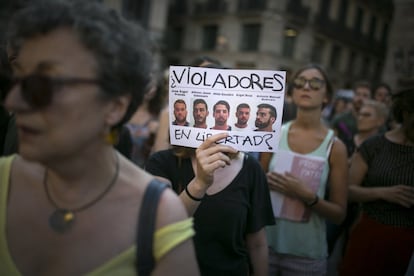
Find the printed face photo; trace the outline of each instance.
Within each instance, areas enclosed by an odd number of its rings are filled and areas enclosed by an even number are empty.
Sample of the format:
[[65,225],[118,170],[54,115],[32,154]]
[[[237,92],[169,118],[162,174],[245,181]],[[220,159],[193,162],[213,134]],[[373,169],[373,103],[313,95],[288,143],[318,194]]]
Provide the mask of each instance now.
[[250,117],[250,108],[246,107],[242,107],[238,109],[236,113],[237,121],[237,125],[246,125]]
[[177,102],[174,105],[174,115],[177,122],[178,123],[182,123],[186,121],[187,114],[186,105],[185,103]]
[[209,113],[204,103],[198,103],[194,105],[193,110],[193,114],[195,127],[197,127],[199,125],[203,125],[206,123],[206,119]]
[[227,122],[229,115],[228,110],[226,106],[221,104],[217,104],[214,111],[214,117],[216,125],[225,125]]
[[275,117],[271,117],[269,108],[259,108],[256,114],[255,126],[259,129],[263,129],[267,127],[272,124],[273,124],[274,120],[271,119]]

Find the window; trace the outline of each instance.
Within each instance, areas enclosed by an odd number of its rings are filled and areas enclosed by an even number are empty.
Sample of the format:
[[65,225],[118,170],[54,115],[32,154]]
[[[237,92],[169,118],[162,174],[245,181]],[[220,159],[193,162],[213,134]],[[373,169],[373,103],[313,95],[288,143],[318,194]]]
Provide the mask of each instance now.
[[182,48],[182,43],[184,36],[184,29],[182,26],[178,26],[176,27],[172,27],[168,33],[167,32],[168,38],[168,48],[172,50],[181,50]]
[[266,6],[266,0],[239,0],[239,10],[243,10],[247,11],[252,10],[260,10],[265,8]]
[[242,39],[241,43],[240,48],[243,51],[254,51],[258,50],[259,41],[260,37],[260,31],[261,27],[260,24],[244,24],[242,28]]
[[360,74],[363,78],[370,78],[371,76],[371,62],[369,57],[364,57],[362,65],[360,69],[361,69]]
[[348,62],[347,69],[348,74],[351,74],[352,75],[355,70],[356,56],[357,58],[356,52],[352,51],[349,56]]
[[320,38],[314,38],[314,41],[312,51],[311,61],[317,63],[322,63],[322,59],[325,45],[325,41]]
[[283,51],[282,54],[284,57],[293,58],[294,54],[295,47],[297,39],[298,32],[295,29],[287,27],[284,31],[284,36],[282,50]]
[[363,10],[360,6],[359,8],[358,6],[355,19],[354,30],[357,33],[361,33],[363,20],[363,14],[364,16]]
[[333,45],[331,54],[330,58],[330,62],[329,64],[332,69],[338,70],[339,68],[340,61],[341,57],[341,49],[339,45]]
[[382,45],[386,45],[388,38],[389,24],[387,23],[386,22],[383,26],[381,34],[381,41]]
[[218,32],[218,28],[217,25],[207,25],[203,27],[203,31],[202,48],[204,50],[214,50],[216,45],[216,41]]
[[342,0],[339,7],[339,11],[338,22],[342,22],[344,25],[346,21],[346,18],[348,10],[348,0]]
[[375,38],[375,34],[377,26],[377,20],[376,16],[373,15],[371,18],[370,23],[369,29],[369,33],[368,34],[370,39],[374,39]]

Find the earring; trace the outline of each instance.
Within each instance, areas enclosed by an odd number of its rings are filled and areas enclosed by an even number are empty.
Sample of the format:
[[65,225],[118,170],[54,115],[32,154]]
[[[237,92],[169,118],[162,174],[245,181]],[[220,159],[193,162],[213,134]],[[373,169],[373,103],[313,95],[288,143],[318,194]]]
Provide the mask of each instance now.
[[118,141],[118,135],[119,137],[117,129],[111,129],[109,133],[106,135],[105,140],[108,144],[113,145],[115,145]]

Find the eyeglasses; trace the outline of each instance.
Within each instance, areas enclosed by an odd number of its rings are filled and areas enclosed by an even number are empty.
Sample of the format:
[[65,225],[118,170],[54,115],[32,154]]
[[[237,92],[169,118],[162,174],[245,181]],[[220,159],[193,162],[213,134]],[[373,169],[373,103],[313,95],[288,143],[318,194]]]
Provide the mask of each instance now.
[[321,79],[318,78],[306,79],[303,77],[298,77],[293,80],[293,86],[298,89],[304,88],[306,84],[307,82],[312,90],[318,90],[322,88],[325,83],[325,81]]
[[41,108],[45,107],[50,104],[53,98],[54,92],[62,86],[66,85],[85,84],[99,84],[99,80],[95,79],[91,79],[71,77],[66,78],[60,77],[56,77],[54,78],[43,75],[35,74],[20,78],[13,78],[9,79],[9,83],[4,87],[12,88],[19,83],[22,96],[27,103],[34,108]]

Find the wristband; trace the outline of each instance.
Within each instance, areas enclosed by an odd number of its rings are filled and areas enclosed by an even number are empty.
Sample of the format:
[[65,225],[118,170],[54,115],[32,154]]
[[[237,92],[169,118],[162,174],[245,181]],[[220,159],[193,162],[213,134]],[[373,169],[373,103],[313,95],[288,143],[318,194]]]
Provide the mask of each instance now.
[[200,201],[204,198],[203,197],[201,198],[195,197],[192,195],[190,193],[188,189],[188,185],[185,186],[185,191],[188,197],[195,201]]
[[319,199],[318,195],[315,195],[315,197],[313,201],[309,203],[307,203],[305,204],[309,207],[311,207],[317,204],[319,200]]

